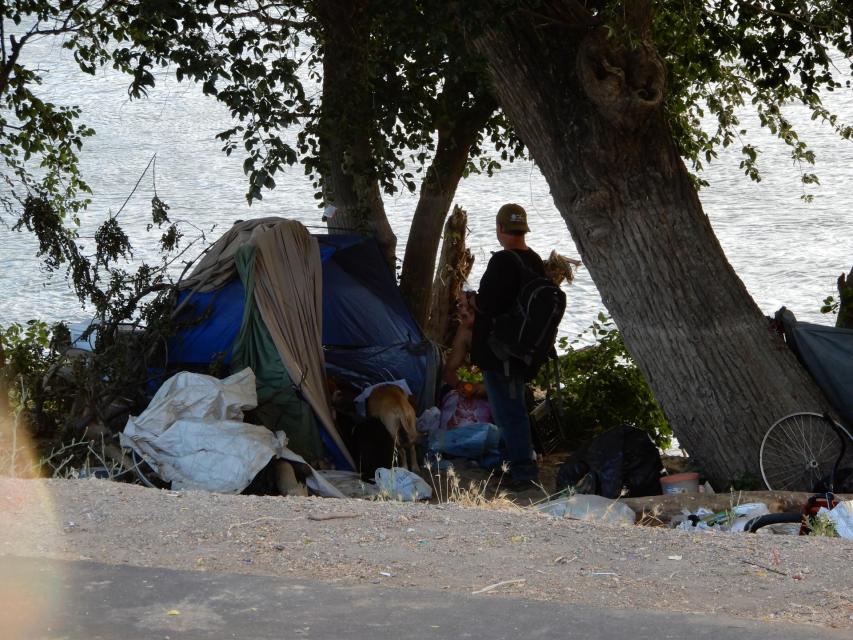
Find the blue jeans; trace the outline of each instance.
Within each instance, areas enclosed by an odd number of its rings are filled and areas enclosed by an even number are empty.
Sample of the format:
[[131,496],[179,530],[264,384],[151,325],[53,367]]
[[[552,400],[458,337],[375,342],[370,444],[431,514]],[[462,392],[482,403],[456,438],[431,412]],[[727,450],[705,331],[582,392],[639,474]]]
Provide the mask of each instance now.
[[523,375],[506,375],[501,371],[483,371],[484,381],[494,420],[500,430],[505,446],[505,454],[510,466],[510,475],[513,480],[538,480],[538,467],[533,458],[531,427],[525,401],[525,384]]

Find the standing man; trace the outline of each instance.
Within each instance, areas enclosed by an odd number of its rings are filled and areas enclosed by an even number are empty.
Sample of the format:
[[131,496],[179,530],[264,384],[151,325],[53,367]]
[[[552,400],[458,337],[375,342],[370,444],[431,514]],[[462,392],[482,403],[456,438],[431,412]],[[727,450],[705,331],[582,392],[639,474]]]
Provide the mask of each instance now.
[[534,458],[530,423],[525,401],[525,375],[519,363],[506,370],[504,363],[495,354],[489,345],[488,339],[495,317],[512,310],[525,279],[518,257],[527,268],[544,277],[544,267],[541,257],[526,245],[525,235],[529,230],[525,211],[519,204],[505,204],[499,210],[496,217],[497,240],[504,250],[493,254],[481,279],[475,302],[475,316],[471,346],[471,361],[482,369],[487,393],[495,421],[501,432],[510,468],[509,488],[515,490],[533,488],[538,479],[538,467]]

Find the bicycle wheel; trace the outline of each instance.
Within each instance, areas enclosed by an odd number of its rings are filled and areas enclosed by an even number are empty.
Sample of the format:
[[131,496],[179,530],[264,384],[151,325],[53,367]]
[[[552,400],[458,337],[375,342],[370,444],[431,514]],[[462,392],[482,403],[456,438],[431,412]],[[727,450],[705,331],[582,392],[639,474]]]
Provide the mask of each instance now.
[[[844,446],[842,437],[850,438],[850,434],[842,427],[820,414],[811,412],[802,412],[788,415],[773,424],[763,438],[760,450],[760,466],[765,485],[770,490],[790,490],[813,491],[819,490],[819,485],[827,481]],[[838,434],[833,428],[833,423],[839,429]]]

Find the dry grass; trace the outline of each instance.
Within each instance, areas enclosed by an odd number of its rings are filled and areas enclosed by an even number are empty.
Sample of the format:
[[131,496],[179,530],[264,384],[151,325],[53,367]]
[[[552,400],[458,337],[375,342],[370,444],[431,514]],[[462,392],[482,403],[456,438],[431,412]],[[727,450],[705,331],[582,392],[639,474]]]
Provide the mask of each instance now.
[[501,475],[495,478],[494,472],[490,472],[487,478],[481,481],[470,481],[467,486],[463,486],[462,482],[456,471],[452,466],[443,473],[437,468],[442,459],[439,455],[436,459],[436,466],[429,460],[425,465],[434,493],[434,497],[439,504],[456,504],[467,507],[501,510],[520,510],[520,506],[510,498],[507,491],[501,488],[501,483],[508,470],[506,463],[501,467]]

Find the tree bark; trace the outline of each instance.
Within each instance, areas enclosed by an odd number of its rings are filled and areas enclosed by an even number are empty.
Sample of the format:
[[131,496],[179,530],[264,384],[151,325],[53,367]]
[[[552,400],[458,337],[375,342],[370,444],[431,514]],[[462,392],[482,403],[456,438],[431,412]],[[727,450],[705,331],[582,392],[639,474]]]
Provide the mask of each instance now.
[[[475,142],[480,131],[496,108],[496,104],[491,96],[483,95],[475,104],[463,111],[450,126],[439,127],[438,142],[435,156],[422,183],[419,200],[413,218],[404,257],[400,283],[401,292],[415,320],[423,327],[427,325],[432,301],[433,281],[442,228],[466,165],[471,147]],[[465,86],[463,97],[467,95],[468,90]]]
[[336,213],[328,222],[330,233],[355,233],[374,236],[386,260],[393,272],[396,265],[396,238],[386,216],[375,166],[372,143],[374,118],[369,66],[370,27],[366,12],[368,0],[318,0],[316,4],[317,14],[322,27],[323,65],[322,101],[318,135],[320,145],[325,203],[336,206]]
[[839,300],[839,307],[836,322],[836,327],[853,329],[853,269],[847,274],[841,274],[837,281]]
[[11,416],[11,409],[9,401],[9,395],[5,377],[6,357],[2,342],[0,342],[0,433],[3,433],[3,428],[6,426],[5,423]]
[[[662,109],[665,81],[664,66],[647,37],[648,16],[627,16],[640,35],[636,49],[622,48],[584,15],[579,2],[543,4],[536,15],[516,11],[472,40],[472,46],[486,57],[498,101],[548,181],[555,202],[608,309],[623,334],[627,348],[646,377],[682,446],[696,459],[718,490],[725,490],[729,479],[758,476],[758,451],[763,433],[776,419],[794,411],[821,410],[827,406],[818,389],[782,342],[768,331],[767,322],[726,259],[679,156]],[[575,14],[542,12],[557,6],[575,8]]]
[[455,309],[455,303],[470,272],[474,262],[474,257],[466,247],[467,225],[467,213],[456,205],[452,214],[448,217],[444,230],[444,240],[438,267],[432,288],[433,292],[429,317],[425,331],[428,338],[446,347],[451,344],[458,322],[454,321],[453,313]]

